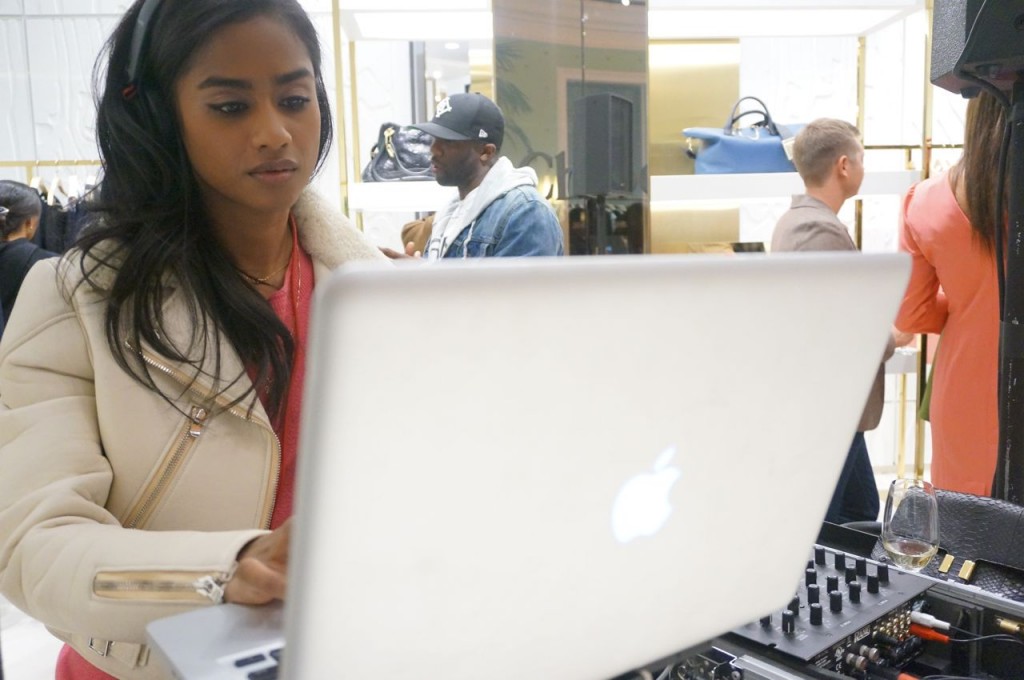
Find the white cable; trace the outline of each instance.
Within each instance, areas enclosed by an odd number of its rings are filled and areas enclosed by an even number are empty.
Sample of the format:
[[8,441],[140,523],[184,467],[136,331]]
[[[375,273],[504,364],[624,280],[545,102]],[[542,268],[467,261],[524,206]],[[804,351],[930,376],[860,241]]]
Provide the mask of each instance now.
[[947,622],[942,621],[931,615],[916,611],[910,613],[911,622],[923,625],[936,630],[946,631],[950,629],[951,624]]

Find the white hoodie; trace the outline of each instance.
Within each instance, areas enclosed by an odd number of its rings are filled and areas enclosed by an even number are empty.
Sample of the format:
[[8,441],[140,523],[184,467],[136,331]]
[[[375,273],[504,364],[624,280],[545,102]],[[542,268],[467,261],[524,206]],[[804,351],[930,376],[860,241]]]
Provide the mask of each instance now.
[[451,244],[463,230],[471,227],[473,223],[493,201],[514,188],[525,185],[537,187],[537,175],[531,167],[515,168],[507,157],[501,157],[494,164],[479,185],[462,199],[456,198],[437,212],[434,218],[430,240],[425,250],[427,259],[438,259],[444,256]]

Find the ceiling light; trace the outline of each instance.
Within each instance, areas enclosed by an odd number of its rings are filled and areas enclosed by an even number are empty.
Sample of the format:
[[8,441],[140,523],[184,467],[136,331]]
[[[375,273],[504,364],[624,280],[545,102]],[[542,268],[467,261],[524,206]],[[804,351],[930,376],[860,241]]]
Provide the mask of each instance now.
[[460,43],[451,41],[445,43],[444,47],[448,50],[458,50],[460,47]]

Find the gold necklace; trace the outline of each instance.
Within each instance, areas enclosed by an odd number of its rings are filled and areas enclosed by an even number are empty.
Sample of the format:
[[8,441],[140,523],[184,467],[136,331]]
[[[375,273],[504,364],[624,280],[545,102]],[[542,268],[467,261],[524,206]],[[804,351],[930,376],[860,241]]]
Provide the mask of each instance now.
[[236,271],[248,281],[255,285],[263,285],[273,287],[267,282],[272,278],[286,269],[290,263],[290,256],[289,260],[280,268],[262,277],[256,277],[236,267]]
[[262,277],[258,277],[250,274],[236,267],[235,268],[237,272],[253,285],[261,285],[274,288],[268,281],[278,274],[287,269],[291,262],[292,252],[294,249],[294,242],[292,248],[289,252],[289,256],[282,267]]

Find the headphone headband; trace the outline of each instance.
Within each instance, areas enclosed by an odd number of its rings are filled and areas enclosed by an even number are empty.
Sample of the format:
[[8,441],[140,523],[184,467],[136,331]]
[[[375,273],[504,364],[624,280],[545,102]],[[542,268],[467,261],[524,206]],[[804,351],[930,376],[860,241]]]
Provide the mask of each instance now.
[[126,96],[133,94],[137,86],[142,51],[148,31],[148,24],[160,5],[161,0],[145,0],[139,12],[132,35],[131,48],[127,70],[127,77],[128,81],[125,91]]

